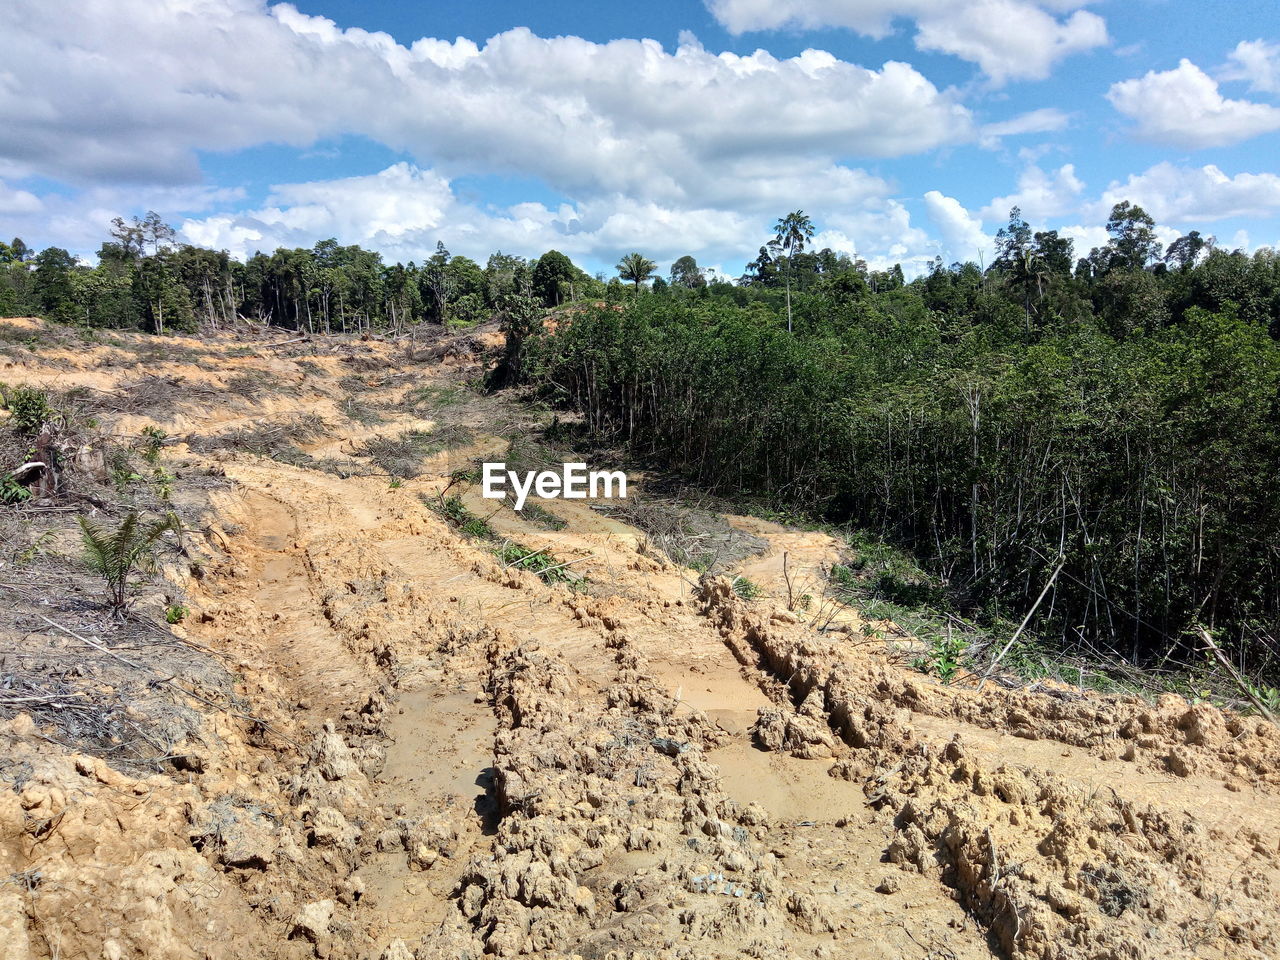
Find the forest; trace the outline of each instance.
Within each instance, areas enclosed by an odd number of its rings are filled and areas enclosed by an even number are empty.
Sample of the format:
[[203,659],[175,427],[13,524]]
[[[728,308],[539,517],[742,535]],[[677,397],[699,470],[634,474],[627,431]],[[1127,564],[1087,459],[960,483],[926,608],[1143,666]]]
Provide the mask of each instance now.
[[[1121,202],[1107,221],[1108,244],[1078,255],[1069,238],[1028,225],[1016,208],[998,234],[990,265],[939,263],[909,282],[900,267],[877,271],[843,253],[812,249],[813,222],[800,211],[785,216],[736,282],[707,277],[692,257],[678,258],[664,278],[640,252],[622,257],[616,277],[590,276],[556,250],[530,260],[498,252],[483,265],[439,248],[421,264],[385,264],[377,253],[334,241],[238,260],[178,242],[159,216],[115,222],[94,268],[79,263],[66,250],[0,243],[0,315],[36,314],[79,326],[171,331],[230,326],[244,319],[301,331],[409,333],[423,322],[462,327],[498,316],[510,342],[501,382],[521,381],[549,403],[580,411],[595,436],[626,445],[633,456],[726,496],[766,498],[830,523],[853,525],[911,550],[968,612],[981,616],[1035,610],[1035,630],[1067,649],[1103,650],[1141,664],[1197,656],[1194,628],[1204,624],[1252,675],[1274,678],[1280,670],[1280,489],[1280,255],[1231,251],[1193,230],[1163,249],[1143,209]],[[542,327],[541,316],[556,308],[566,321]]]

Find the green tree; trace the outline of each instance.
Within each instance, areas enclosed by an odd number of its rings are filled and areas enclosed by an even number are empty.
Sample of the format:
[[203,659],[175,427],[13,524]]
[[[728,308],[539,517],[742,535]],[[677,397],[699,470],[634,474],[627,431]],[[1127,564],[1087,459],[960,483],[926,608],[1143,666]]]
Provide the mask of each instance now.
[[1160,258],[1162,246],[1156,238],[1154,230],[1155,222],[1143,208],[1123,200],[1113,206],[1106,227],[1111,239],[1106,247],[1092,251],[1090,257],[1094,265],[1094,273],[1099,276],[1113,270],[1141,271]]
[[686,255],[679,258],[672,263],[670,270],[670,285],[693,289],[706,287],[706,278],[693,256]]
[[524,258],[507,254],[497,251],[489,257],[484,270],[485,298],[488,305],[495,308],[501,303],[503,297],[517,294],[527,296],[531,293],[531,277]]
[[626,254],[616,265],[620,278],[625,282],[633,282],[637,296],[641,286],[651,278],[656,270],[656,264],[638,252]]
[[789,333],[793,330],[791,297],[792,265],[793,257],[804,250],[806,243],[814,236],[814,227],[810,218],[802,210],[797,210],[780,219],[775,225],[775,234],[772,245],[781,251],[785,259],[787,329]]
[[75,322],[76,316],[73,287],[71,277],[77,265],[75,258],[66,250],[58,247],[48,247],[34,258],[33,293],[37,303],[44,315],[62,322]]
[[534,296],[540,300],[543,306],[550,307],[558,306],[563,300],[574,298],[574,287],[580,273],[569,258],[559,251],[551,250],[542,255],[534,266],[531,279]]
[[1204,238],[1198,230],[1193,230],[1178,238],[1170,244],[1164,258],[1165,262],[1175,266],[1184,272],[1195,264],[1206,249],[1212,249],[1214,238]]

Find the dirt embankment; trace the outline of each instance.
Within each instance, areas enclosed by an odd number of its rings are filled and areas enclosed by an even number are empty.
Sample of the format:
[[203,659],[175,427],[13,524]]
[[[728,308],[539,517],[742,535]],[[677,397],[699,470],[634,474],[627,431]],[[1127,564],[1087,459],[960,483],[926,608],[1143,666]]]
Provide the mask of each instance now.
[[[942,686],[898,664],[859,632],[855,610],[822,636],[783,603],[782,552],[811,580],[837,551],[824,537],[732,517],[760,552],[734,561],[765,589],[760,599],[742,600],[725,577],[702,578],[665,558],[642,532],[579,501],[547,501],[537,517],[484,501],[464,483],[460,504],[487,522],[489,540],[447,518],[436,495],[470,456],[499,452],[534,429],[529,413],[466,389],[493,337],[484,333],[453,350],[436,343],[417,357],[384,342],[288,343],[240,337],[164,341],[167,355],[136,361],[155,342],[121,335],[115,344],[6,347],[0,379],[124,396],[99,417],[122,439],[153,425],[168,434],[160,459],[191,516],[187,552],[142,591],[139,618],[179,599],[190,609],[182,625],[139,634],[101,621],[86,592],[42,590],[7,552],[0,583],[16,600],[0,627],[6,681],[22,672],[71,703],[132,692],[102,730],[71,730],[54,712],[5,703],[0,799],[0,958],[19,957],[572,957],[1265,958],[1280,955],[1280,735],[1265,723],[1170,697],[1153,704],[1061,690],[1053,694]],[[60,545],[67,560],[44,576],[70,586],[75,541],[66,514],[27,515],[22,542]],[[576,577],[543,579],[496,556],[505,541],[548,552]],[[165,725],[163,749],[126,753],[122,742]],[[106,656],[46,622],[110,648]]]

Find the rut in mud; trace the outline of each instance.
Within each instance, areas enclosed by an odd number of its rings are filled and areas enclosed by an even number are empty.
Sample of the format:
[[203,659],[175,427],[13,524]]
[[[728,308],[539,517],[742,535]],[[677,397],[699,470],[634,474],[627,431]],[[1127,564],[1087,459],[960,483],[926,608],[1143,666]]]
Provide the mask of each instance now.
[[[210,389],[239,374],[261,379],[256,395],[212,406],[201,391],[165,410],[120,415],[114,429],[132,434],[153,422],[181,441],[163,454],[178,478],[217,475],[190,549],[199,564],[169,570],[192,610],[179,634],[221,663],[233,688],[197,704],[200,726],[173,748],[181,763],[127,771],[64,747],[25,714],[4,722],[3,869],[13,882],[0,887],[0,957],[686,957],[1015,958],[1276,957],[1280,946],[1280,734],[1262,721],[1167,697],[1155,704],[1086,694],[942,686],[894,661],[849,609],[823,634],[786,606],[781,556],[793,577],[816,579],[839,550],[829,538],[747,518],[727,518],[753,545],[723,576],[700,577],[659,554],[642,532],[580,500],[541,503],[559,524],[482,501],[472,486],[460,502],[488,521],[495,540],[469,538],[431,505],[466,458],[499,453],[536,426],[521,408],[466,391],[497,336],[484,332],[410,356],[389,343],[313,343],[282,350],[225,338],[193,343],[206,357],[152,362],[152,370]],[[9,357],[3,379],[105,390],[137,377],[102,348]],[[422,433],[418,475],[393,478],[367,454],[370,439]],[[546,550],[581,578],[565,584],[503,563],[492,548],[505,541]],[[743,570],[764,589],[753,601],[736,596],[729,577]],[[276,425],[255,449],[216,438]],[[282,425],[307,414],[321,423],[290,442]],[[445,430],[452,443],[433,450],[428,438]],[[12,645],[38,633],[28,618]]]

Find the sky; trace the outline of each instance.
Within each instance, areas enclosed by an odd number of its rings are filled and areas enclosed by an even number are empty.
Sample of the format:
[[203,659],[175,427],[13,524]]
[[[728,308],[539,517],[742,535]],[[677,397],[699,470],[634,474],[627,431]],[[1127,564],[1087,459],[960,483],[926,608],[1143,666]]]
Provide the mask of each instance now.
[[786,213],[802,209],[816,224],[814,243],[918,275],[932,260],[990,262],[994,235],[1016,204],[1035,229],[1054,228],[1075,239],[1077,256],[1104,242],[1107,212],[1120,199],[1141,204],[1156,220],[1165,242],[1195,228],[1229,248],[1280,246],[1280,10],[1274,0],[655,0],[643,4],[557,0],[442,2],[435,0],[4,0],[0,5],[0,237],[21,236],[31,247],[62,246],[91,261],[113,218],[158,211],[184,240],[244,257],[280,246],[308,246],[329,237],[379,250],[388,261],[423,261],[441,243],[482,263],[495,250],[532,257],[557,248],[590,271],[612,276],[619,257],[639,250],[665,268],[682,254],[736,277]]

